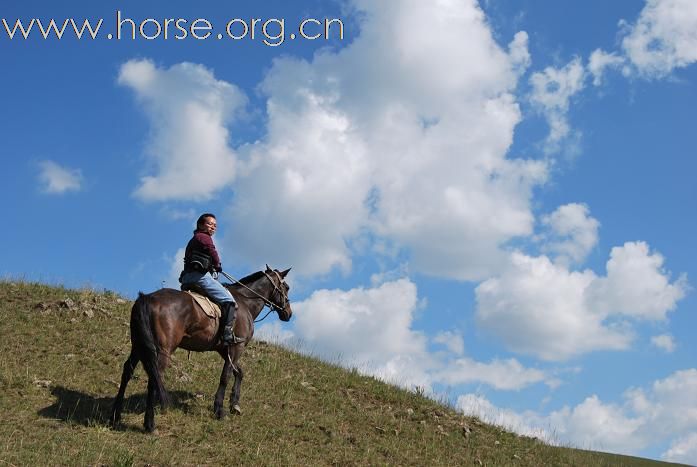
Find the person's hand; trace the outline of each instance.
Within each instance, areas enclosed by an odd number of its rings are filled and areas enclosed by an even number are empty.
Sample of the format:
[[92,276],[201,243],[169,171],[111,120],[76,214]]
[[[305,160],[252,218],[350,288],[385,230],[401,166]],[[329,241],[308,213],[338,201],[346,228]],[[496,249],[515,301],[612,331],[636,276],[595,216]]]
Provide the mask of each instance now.
[[215,271],[218,272],[222,272],[223,268],[222,270],[222,264],[219,264],[219,265],[215,267]]

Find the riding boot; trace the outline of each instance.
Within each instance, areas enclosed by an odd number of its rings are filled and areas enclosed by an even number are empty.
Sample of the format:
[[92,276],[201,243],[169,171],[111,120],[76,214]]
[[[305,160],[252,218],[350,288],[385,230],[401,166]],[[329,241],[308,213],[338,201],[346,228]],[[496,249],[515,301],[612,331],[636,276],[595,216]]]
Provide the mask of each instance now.
[[236,344],[244,341],[244,339],[236,337],[233,331],[235,326],[237,305],[233,302],[226,302],[222,304],[224,308],[224,316],[225,324],[223,332],[223,343],[227,345]]

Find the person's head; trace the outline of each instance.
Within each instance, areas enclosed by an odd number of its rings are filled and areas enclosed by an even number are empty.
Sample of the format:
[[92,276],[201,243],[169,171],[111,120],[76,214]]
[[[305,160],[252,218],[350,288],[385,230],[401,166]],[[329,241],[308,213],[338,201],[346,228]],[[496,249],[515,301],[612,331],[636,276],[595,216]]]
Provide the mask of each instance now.
[[204,213],[198,218],[197,223],[197,230],[208,234],[212,236],[215,232],[217,228],[217,223],[215,215],[210,213]]

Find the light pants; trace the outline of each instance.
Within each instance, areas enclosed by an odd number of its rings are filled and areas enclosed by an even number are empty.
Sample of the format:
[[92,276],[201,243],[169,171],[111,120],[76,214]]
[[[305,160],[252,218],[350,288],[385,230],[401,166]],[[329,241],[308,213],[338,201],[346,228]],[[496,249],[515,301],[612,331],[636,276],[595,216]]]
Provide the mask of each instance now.
[[213,301],[219,304],[230,302],[235,302],[231,294],[218,280],[214,279],[209,272],[203,273],[197,271],[193,271],[183,274],[179,280],[183,284],[194,284],[201,288]]

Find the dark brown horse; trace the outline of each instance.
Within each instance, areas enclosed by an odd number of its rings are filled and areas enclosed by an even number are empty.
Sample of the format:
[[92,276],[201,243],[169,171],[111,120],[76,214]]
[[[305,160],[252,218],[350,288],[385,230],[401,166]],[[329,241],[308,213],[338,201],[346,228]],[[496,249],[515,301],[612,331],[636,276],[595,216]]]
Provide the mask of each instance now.
[[254,332],[254,321],[266,305],[276,312],[282,321],[289,321],[292,315],[288,294],[289,288],[284,279],[290,269],[283,271],[273,270],[267,266],[266,270],[255,273],[242,279],[236,284],[227,286],[239,306],[234,332],[236,336],[244,338],[244,342],[228,347],[221,344],[219,320],[208,317],[189,294],[173,289],[162,289],[150,294],[140,294],[132,308],[130,325],[132,346],[130,355],[124,364],[120,387],[112,409],[111,422],[116,427],[120,422],[124,395],[128,383],[138,362],[142,362],[148,376],[148,389],[144,425],[147,432],[155,431],[154,406],[157,397],[164,408],[170,400],[163,384],[162,371],[170,364],[170,357],[178,347],[192,351],[217,351],[225,361],[215,398],[213,410],[217,418],[224,418],[223,402],[227,385],[232,373],[235,378],[230,397],[230,411],[240,413],[239,402],[243,372],[238,362]]

